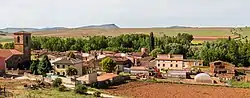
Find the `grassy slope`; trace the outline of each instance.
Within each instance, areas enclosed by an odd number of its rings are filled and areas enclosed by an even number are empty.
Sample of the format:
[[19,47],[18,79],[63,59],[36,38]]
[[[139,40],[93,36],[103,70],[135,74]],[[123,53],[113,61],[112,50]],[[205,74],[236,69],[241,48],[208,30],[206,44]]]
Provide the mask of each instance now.
[[96,98],[94,97],[89,95],[85,95],[75,94],[75,93],[71,91],[67,92],[59,92],[58,90],[52,89],[46,89],[44,90],[29,90],[26,92],[20,95],[16,96],[18,98]]

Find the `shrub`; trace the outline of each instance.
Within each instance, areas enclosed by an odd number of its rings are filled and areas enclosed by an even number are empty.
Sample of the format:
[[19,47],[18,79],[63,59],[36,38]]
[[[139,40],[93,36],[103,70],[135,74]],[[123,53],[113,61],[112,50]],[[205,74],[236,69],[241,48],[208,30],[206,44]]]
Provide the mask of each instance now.
[[59,87],[62,83],[62,79],[58,78],[57,78],[53,81],[53,85],[52,83],[53,87]]
[[92,83],[91,86],[93,88],[98,88],[98,83],[96,82],[94,83]]
[[87,91],[87,87],[85,85],[79,84],[77,86],[76,84],[75,91],[74,89],[75,93],[81,94],[85,94]]
[[64,85],[60,85],[58,88],[58,91],[62,91],[60,92],[66,91],[66,87]]
[[95,91],[97,92],[94,92],[93,96],[94,94],[94,97],[101,97],[101,93],[99,91]]
[[100,82],[100,84],[99,82],[97,88],[106,89],[109,87],[108,83],[104,82]]

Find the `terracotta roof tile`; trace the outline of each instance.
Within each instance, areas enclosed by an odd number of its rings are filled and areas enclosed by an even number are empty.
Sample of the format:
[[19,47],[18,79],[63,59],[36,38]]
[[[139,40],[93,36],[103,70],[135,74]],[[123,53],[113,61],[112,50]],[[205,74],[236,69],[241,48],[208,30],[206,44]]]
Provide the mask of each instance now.
[[7,59],[13,55],[22,55],[23,53],[18,51],[14,49],[0,49],[0,56],[5,58],[6,59]]
[[102,74],[102,75],[97,77],[98,82],[99,81],[103,81],[111,79],[118,76],[117,74],[109,73],[104,73],[106,74]]
[[76,59],[65,57],[60,60],[53,63],[54,64],[74,64],[72,65],[76,64],[84,62],[83,61],[79,59]]
[[0,57],[0,70],[4,70],[5,68],[5,58],[4,57]]

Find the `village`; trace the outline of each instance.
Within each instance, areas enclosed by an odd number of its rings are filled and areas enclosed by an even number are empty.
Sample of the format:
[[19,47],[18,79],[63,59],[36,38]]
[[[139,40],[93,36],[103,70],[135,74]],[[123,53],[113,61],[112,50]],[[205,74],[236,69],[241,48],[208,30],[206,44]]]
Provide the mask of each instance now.
[[[44,81],[45,82],[51,84],[59,78],[65,87],[74,89],[77,84],[82,84],[92,88],[102,89],[106,89],[115,85],[118,85],[126,83],[132,80],[135,81],[149,81],[157,83],[163,82],[170,83],[174,83],[191,84],[200,85],[231,86],[228,82],[233,80],[234,81],[250,82],[250,68],[246,67],[238,67],[228,62],[218,60],[209,63],[209,65],[204,65],[203,60],[195,59],[187,59],[181,54],[159,54],[155,57],[150,55],[150,50],[146,48],[141,48],[141,51],[137,52],[122,53],[113,51],[93,50],[86,53],[75,51],[57,52],[59,51],[50,51],[45,49],[41,50],[31,50],[31,33],[22,31],[14,33],[14,49],[0,49],[0,75],[5,79],[23,79]],[[34,74],[35,71],[27,67],[33,65],[28,63],[30,61],[40,60],[46,58],[52,67],[49,71],[42,75],[38,75]]]

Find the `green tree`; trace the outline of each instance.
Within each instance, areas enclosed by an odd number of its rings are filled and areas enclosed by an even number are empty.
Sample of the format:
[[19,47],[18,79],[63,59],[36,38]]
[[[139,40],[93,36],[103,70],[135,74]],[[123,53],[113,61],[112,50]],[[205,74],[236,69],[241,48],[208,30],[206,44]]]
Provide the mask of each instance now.
[[157,57],[158,54],[163,53],[163,50],[159,48],[154,49],[153,51],[151,51],[150,55],[154,57]]
[[30,69],[32,73],[33,74],[38,75],[39,73],[38,72],[38,68],[39,60],[35,60],[31,62],[33,63],[30,65]]
[[41,44],[40,37],[34,37],[33,35],[32,40],[31,48],[35,50],[39,50],[43,47],[41,47],[42,45]]
[[99,63],[103,66],[102,67],[103,71],[110,73],[114,71],[115,71],[116,62],[111,59],[111,58],[108,57],[104,59]]
[[4,49],[14,49],[14,43],[13,42],[11,43],[5,43],[4,45]]
[[75,90],[74,88],[75,93],[81,94],[85,94],[87,91],[87,87],[86,86],[82,84],[78,84],[77,86],[76,84]]
[[67,90],[67,89],[64,85],[60,85],[58,88],[58,92],[59,91],[63,92]]
[[67,75],[70,76],[77,75],[77,69],[75,67],[71,67],[71,66],[67,68],[66,71]]
[[151,52],[154,48],[155,44],[153,32],[151,32],[150,35],[150,50]]
[[97,91],[95,91],[93,95],[95,96],[93,97],[101,97],[101,92]]
[[3,46],[0,42],[0,49],[3,49]]
[[52,67],[47,55],[44,55],[40,61],[39,64],[38,69],[38,73],[44,76],[46,76],[46,72],[47,74],[51,69],[52,71]]
[[53,81],[52,86],[55,87],[59,87],[62,83],[62,79],[61,78],[57,78]]

